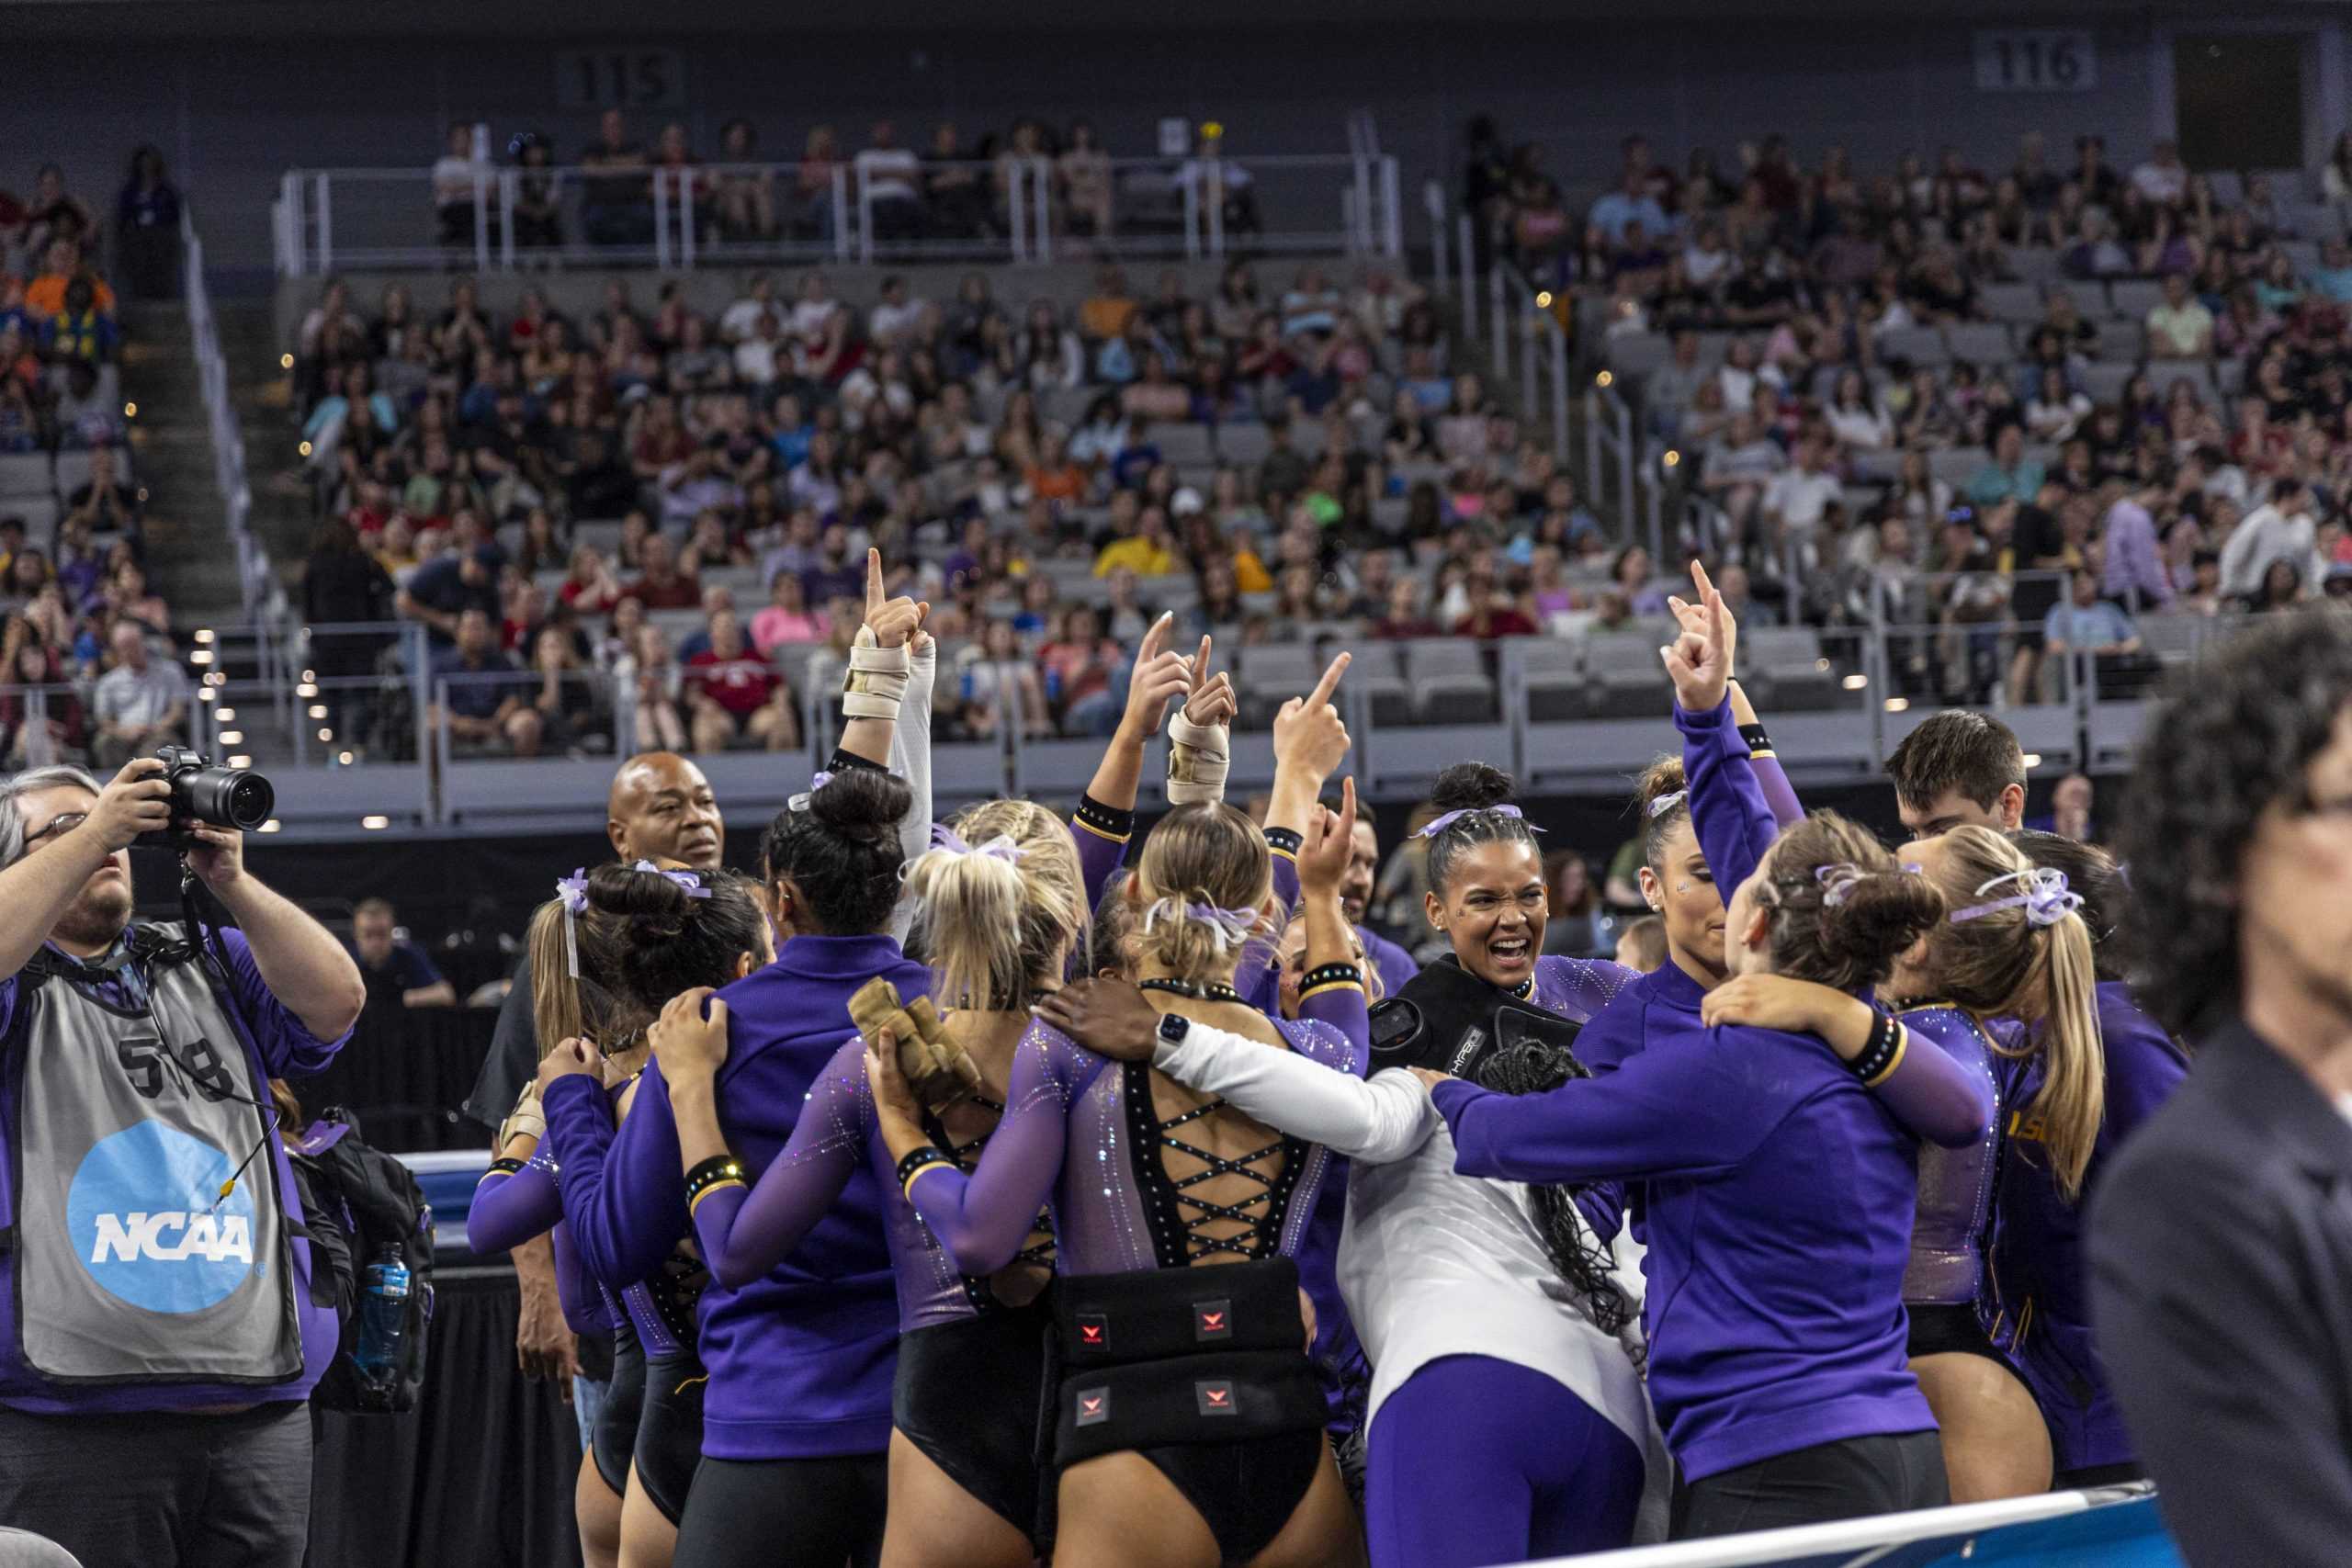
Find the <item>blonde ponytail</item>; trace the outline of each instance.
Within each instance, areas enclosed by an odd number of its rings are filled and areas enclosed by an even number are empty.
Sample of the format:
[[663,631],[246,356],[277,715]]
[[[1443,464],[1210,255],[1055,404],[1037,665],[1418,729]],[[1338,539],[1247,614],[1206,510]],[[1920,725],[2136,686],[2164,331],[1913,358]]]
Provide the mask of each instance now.
[[560,897],[542,904],[533,914],[527,931],[527,946],[531,963],[531,997],[537,1057],[543,1060],[561,1041],[581,1036],[583,1027],[579,986],[571,972],[571,963],[566,939],[564,903]]
[[982,804],[960,815],[951,830],[934,830],[934,847],[908,865],[905,881],[917,902],[921,945],[936,978],[935,998],[944,1006],[982,1010],[1022,1010],[1058,981],[1069,953],[1084,945],[1090,922],[1075,845],[1063,820],[1028,801],[1000,800]]
[[1154,965],[1170,977],[1196,982],[1229,982],[1250,934],[1263,932],[1264,921],[1258,917],[1270,899],[1272,862],[1264,836],[1250,818],[1230,806],[1220,803],[1181,807],[1164,817],[1146,840],[1136,874],[1146,892],[1130,941],[1139,965]]
[[2058,872],[2038,868],[2014,842],[1990,829],[1970,825],[1942,835],[1937,880],[1954,913],[1937,927],[1928,943],[1928,964],[1936,992],[1978,1013],[2007,1015],[2038,1026],[2030,1043],[2006,1055],[2042,1055],[2043,1083],[2030,1107],[2017,1107],[2036,1125],[2063,1192],[2071,1201],[2076,1197],[2104,1116],[2105,1065],[2096,995],[2096,959],[2090,931]]
[[2041,932],[2045,945],[2046,998],[2040,1044],[2044,1059],[2042,1084],[2030,1107],[2031,1117],[2041,1124],[2041,1137],[2062,1191],[2071,1202],[2077,1199],[2104,1116],[2105,1070],[2102,1032],[2097,1010],[2095,956],[2088,929],[2079,914],[2071,912]]

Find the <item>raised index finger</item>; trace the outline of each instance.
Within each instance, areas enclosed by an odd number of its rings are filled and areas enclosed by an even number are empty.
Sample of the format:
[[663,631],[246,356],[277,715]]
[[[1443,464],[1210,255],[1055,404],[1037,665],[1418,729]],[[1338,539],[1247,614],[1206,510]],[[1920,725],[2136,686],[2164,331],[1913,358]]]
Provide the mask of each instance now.
[[1340,681],[1351,661],[1351,654],[1343,651],[1333,659],[1306,701],[1310,709],[1319,707],[1329,703]]
[[1197,691],[1208,682],[1212,638],[1209,635],[1203,635],[1191,671],[1193,690]]
[[878,548],[870,547],[867,556],[865,603],[869,616],[887,601],[881,557]]
[[1172,625],[1172,612],[1164,612],[1148,629],[1138,649],[1136,662],[1139,666],[1148,663],[1160,653],[1165,646],[1168,633]]

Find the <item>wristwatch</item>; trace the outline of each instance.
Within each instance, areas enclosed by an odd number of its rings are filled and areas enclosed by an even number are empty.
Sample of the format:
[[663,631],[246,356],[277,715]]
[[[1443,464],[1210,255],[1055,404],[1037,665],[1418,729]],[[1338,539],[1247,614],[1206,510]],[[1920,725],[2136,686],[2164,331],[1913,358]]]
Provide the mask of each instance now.
[[1160,1043],[1171,1048],[1181,1045],[1188,1035],[1189,1020],[1182,1015],[1172,1012],[1160,1014],[1157,1033]]

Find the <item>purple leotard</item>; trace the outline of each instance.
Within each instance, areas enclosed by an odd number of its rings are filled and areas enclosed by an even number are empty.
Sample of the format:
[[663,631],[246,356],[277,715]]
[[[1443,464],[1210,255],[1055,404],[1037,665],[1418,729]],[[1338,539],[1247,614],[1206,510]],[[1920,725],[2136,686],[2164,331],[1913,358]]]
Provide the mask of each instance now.
[[[1185,1222],[1167,1200],[1158,1151],[1138,1136],[1137,1123],[1153,1126],[1148,1070],[1137,1065],[1120,1066],[1080,1048],[1058,1032],[1038,1022],[1023,1038],[1016,1055],[1008,1110],[974,1174],[937,1165],[917,1175],[910,1194],[913,1206],[965,1272],[986,1273],[1006,1265],[1019,1250],[1041,1202],[1053,1195],[1059,1271],[1069,1274],[1117,1273],[1181,1264]],[[1322,1147],[1290,1141],[1270,1235],[1261,1239],[1265,1254],[1296,1255],[1329,1162]],[[1273,1024],[1294,1051],[1341,1071],[1362,1074],[1365,1050],[1329,1023],[1306,1019]]]
[[1903,1295],[1907,1305],[1973,1304],[1979,1297],[2001,1136],[1996,1053],[1990,1037],[1973,1017],[1954,1005],[1938,1003],[1911,1008],[1897,1015],[1911,1036],[1905,1054],[1925,1050],[1930,1042],[1962,1068],[1977,1090],[1976,1112],[1983,1129],[1973,1140],[1960,1147],[1928,1144],[1920,1149],[1917,1166],[1917,1204]]

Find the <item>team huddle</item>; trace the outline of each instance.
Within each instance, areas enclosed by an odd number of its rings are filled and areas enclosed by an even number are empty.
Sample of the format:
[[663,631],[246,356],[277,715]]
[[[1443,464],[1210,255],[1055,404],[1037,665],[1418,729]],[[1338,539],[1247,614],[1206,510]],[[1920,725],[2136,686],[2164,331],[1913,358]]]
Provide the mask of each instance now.
[[[2026,770],[2014,736],[1975,713],[1928,719],[1888,761],[1911,840],[1892,852],[1856,823],[1803,808],[1736,676],[1737,628],[1702,570],[1667,649],[1680,748],[1640,781],[1641,886],[1668,939],[1656,970],[1546,954],[1544,856],[1503,773],[1469,761],[1440,775],[1421,837],[1429,927],[1450,950],[1421,970],[1350,919],[1357,811],[1338,703],[1346,653],[1273,721],[1274,776],[1261,824],[1224,800],[1236,696],[1210,646],[1170,651],[1164,617],[1136,651],[1125,716],[1075,812],[999,799],[932,820],[926,605],[883,596],[876,561],[831,761],[763,830],[756,876],[719,869],[715,829],[563,877],[532,919],[527,970],[538,1066],[507,1117],[468,1225],[477,1253],[550,1240],[567,1322],[614,1336],[616,1366],[575,1493],[591,1564],[1338,1565],[1458,1568],[2025,1494],[2138,1474],[2093,1347],[2081,1259],[2081,1204],[2109,1150],[2186,1073],[2181,1049],[2135,1008],[2112,956],[2123,899],[2101,851],[2019,827]],[[716,818],[690,765],[637,758],[615,786]],[[1132,844],[1146,743],[1166,728],[1168,813]]]

